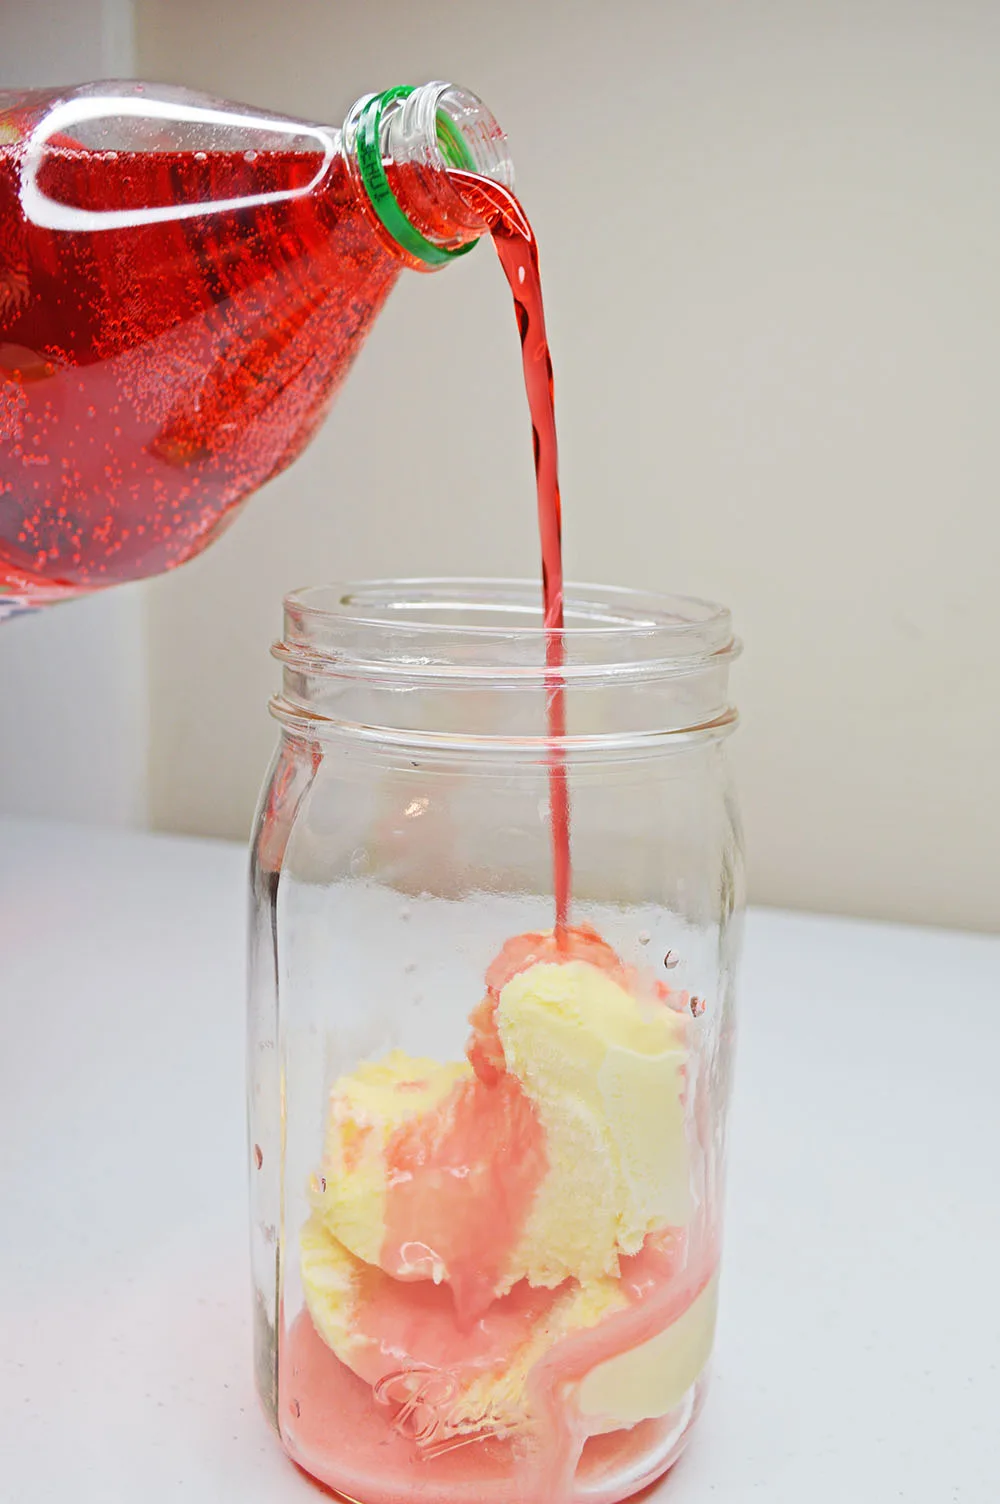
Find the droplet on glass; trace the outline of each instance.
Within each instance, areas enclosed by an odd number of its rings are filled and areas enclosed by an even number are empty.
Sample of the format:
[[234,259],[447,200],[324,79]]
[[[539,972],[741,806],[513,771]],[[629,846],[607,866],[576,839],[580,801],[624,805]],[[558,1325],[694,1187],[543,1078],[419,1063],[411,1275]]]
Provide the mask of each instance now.
[[706,999],[696,996],[692,996],[690,1000],[690,1009],[693,1017],[698,1018],[705,1012],[706,1006]]
[[672,950],[668,950],[664,957],[663,964],[666,969],[670,970],[675,968],[679,963],[679,958]]
[[292,1409],[296,1418],[301,1418],[301,1407],[298,1399],[292,1399]]
[[254,1157],[257,1169],[259,1170],[262,1168],[263,1160],[263,1155],[262,1150],[259,1144],[254,1144]]
[[651,937],[648,931],[641,931],[637,936],[639,944],[644,946],[649,944]]

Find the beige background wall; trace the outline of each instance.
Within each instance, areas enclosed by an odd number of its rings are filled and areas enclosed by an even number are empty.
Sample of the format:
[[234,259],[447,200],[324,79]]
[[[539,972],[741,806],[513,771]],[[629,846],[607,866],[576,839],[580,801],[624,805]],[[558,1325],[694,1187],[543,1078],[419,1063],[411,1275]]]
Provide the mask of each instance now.
[[[539,230],[554,339],[570,576],[691,591],[730,602],[748,647],[735,684],[746,719],[737,747],[756,900],[985,928],[1000,927],[1000,743],[997,562],[1000,551],[1000,6],[993,0],[574,0],[380,0],[140,0],[139,71],[307,116],[338,121],[357,94],[392,83],[450,76],[483,94],[509,132],[522,196]],[[435,278],[407,277],[386,310],[328,426],[306,458],[268,488],[209,556],[148,591],[154,821],[163,828],[244,835],[274,734],[264,706],[277,674],[267,655],[285,589],[325,577],[453,571],[530,573],[536,566],[530,457],[512,318],[498,268],[487,248]]]

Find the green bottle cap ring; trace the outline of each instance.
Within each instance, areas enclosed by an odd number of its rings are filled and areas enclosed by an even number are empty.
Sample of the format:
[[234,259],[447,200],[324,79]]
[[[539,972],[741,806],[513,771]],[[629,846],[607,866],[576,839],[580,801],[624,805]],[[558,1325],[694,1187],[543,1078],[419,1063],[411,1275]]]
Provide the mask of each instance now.
[[[456,249],[447,249],[435,244],[422,235],[411,222],[399,204],[389,183],[382,160],[380,127],[384,107],[391,102],[414,93],[413,86],[396,86],[372,97],[364,107],[358,119],[356,139],[357,164],[362,182],[378,218],[395,241],[415,258],[432,267],[441,266],[472,250],[477,242],[473,241]],[[445,112],[437,112],[437,141],[446,163],[453,168],[475,172],[476,165],[465,142]]]

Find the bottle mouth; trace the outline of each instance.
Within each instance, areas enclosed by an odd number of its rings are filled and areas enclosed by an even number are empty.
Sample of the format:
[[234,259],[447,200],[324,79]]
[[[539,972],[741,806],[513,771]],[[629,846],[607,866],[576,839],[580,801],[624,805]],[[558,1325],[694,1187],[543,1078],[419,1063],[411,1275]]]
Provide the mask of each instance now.
[[413,131],[430,144],[432,156],[435,145],[440,156],[435,165],[471,171],[498,182],[511,189],[514,185],[514,172],[505,134],[489,109],[476,95],[452,83],[433,82],[414,90],[403,105],[403,128]]
[[[361,183],[379,220],[395,242],[420,265],[437,268],[470,250],[487,228],[473,213],[450,183],[449,168],[474,173],[512,188],[514,175],[505,135],[493,115],[477,96],[451,83],[438,81],[418,87],[398,86],[360,100],[349,115],[345,130],[348,147],[354,157]],[[447,225],[449,233],[443,235],[425,223],[415,223],[412,207],[401,204],[386,168],[394,173],[407,170],[418,192],[406,197],[433,199],[437,211],[435,219]]]

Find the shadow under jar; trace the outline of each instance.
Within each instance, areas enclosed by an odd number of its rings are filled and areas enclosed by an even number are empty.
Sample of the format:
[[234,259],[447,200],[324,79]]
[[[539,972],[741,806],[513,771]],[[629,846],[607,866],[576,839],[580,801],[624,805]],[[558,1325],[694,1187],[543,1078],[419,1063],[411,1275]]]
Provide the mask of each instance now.
[[[548,670],[538,588],[514,581],[420,580],[305,589],[285,600],[282,691],[271,704],[282,733],[258,812],[252,858],[249,1088],[257,1374],[261,1397],[290,1457],[324,1484],[360,1504],[611,1504],[640,1490],[677,1459],[701,1404],[715,1325],[725,1133],[742,894],[740,835],[724,747],[736,716],[727,699],[729,665],[738,649],[726,610],[697,600],[596,587],[568,589],[562,674]],[[554,929],[551,785],[564,776],[569,795],[572,893],[567,926]],[[563,687],[567,734],[547,736],[546,702]]]

